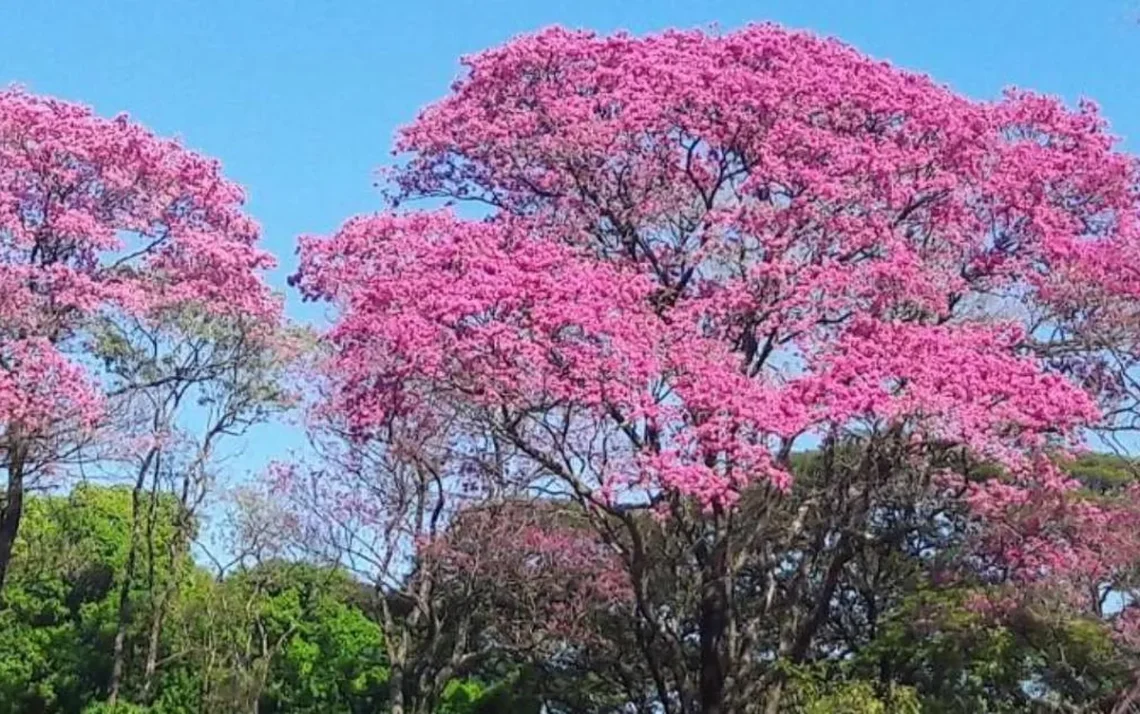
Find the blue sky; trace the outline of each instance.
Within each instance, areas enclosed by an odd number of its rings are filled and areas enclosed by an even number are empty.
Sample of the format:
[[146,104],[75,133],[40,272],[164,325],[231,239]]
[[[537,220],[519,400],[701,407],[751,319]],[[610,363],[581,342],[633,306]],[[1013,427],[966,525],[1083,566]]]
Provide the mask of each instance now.
[[[331,232],[346,216],[379,207],[371,174],[386,159],[395,127],[412,119],[419,107],[445,93],[458,71],[458,56],[503,42],[516,34],[555,24],[606,32],[624,28],[636,32],[717,24],[722,30],[765,19],[838,37],[869,54],[930,75],[973,97],[992,98],[1008,84],[1027,87],[1073,99],[1084,96],[1098,101],[1127,148],[1140,149],[1140,0],[961,0],[954,2],[823,0],[419,0],[415,2],[348,0],[0,0],[0,84],[21,83],[31,90],[93,105],[102,114],[126,111],[161,134],[178,134],[187,145],[221,159],[229,176],[249,189],[251,212],[263,223],[266,245],[283,263],[272,279],[280,288],[294,265],[293,246],[297,234]],[[291,437],[279,429],[253,451],[269,454]],[[314,315],[290,299],[290,312],[300,318]]]

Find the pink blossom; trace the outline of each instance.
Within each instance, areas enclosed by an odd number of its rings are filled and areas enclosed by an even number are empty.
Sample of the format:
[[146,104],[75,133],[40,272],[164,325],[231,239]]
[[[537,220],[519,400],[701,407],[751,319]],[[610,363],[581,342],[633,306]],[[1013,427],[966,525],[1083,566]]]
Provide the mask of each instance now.
[[282,308],[263,281],[263,273],[274,261],[256,246],[259,229],[243,211],[243,191],[221,176],[219,163],[156,136],[122,116],[106,121],[88,108],[15,90],[0,91],[0,324],[0,426],[23,438],[69,438],[95,425],[101,417],[103,382],[98,363],[83,353],[90,348],[92,331],[99,320],[123,318],[151,321],[169,310],[193,305],[212,314],[276,320]]

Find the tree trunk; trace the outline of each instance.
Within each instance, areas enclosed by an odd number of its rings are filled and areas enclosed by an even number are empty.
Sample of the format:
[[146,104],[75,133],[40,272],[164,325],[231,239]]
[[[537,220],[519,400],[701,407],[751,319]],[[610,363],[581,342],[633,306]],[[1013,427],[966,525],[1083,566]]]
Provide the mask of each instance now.
[[725,685],[727,677],[725,642],[728,613],[727,572],[727,555],[726,538],[718,536],[707,561],[702,569],[700,612],[700,670],[699,693],[701,714],[723,714],[725,703]]
[[[177,593],[179,585],[177,576],[178,570],[178,556],[189,537],[187,531],[189,527],[184,513],[179,515],[176,529],[169,542],[167,555],[170,568],[169,581],[164,584],[158,598],[152,599],[153,609],[143,681],[143,701],[149,703],[156,672],[161,634],[167,607]],[[152,549],[150,555],[153,569],[154,554]],[[147,543],[153,547],[153,539]],[[152,502],[152,511],[157,507]],[[154,513],[151,517],[153,526]],[[155,587],[152,579],[151,588]]]
[[405,714],[405,707],[403,687],[404,687],[404,669],[402,664],[391,663],[390,667],[389,682],[390,699],[389,704],[389,714]]
[[124,672],[126,630],[130,619],[130,593],[136,567],[137,553],[136,543],[137,537],[137,510],[138,492],[136,491],[133,499],[131,535],[125,572],[120,586],[116,629],[112,649],[112,667],[109,686],[108,703],[112,708],[116,707],[120,693]]
[[26,449],[18,444],[9,449],[8,480],[4,503],[0,507],[0,593],[2,593],[22,515],[24,494],[24,462]]
[[149,703],[156,672],[160,640],[166,605],[169,599],[170,586],[168,586],[155,604],[152,616],[144,674],[142,697],[143,703]]
[[199,714],[206,714],[209,700],[212,696],[212,681],[214,666],[216,655],[215,648],[211,646],[204,671],[200,680]]
[[765,714],[779,714],[783,691],[783,678],[776,681],[768,691],[767,696],[765,710]]
[[130,618],[130,593],[137,567],[137,558],[141,513],[141,498],[148,471],[157,454],[153,448],[147,455],[139,469],[136,481],[132,493],[131,531],[128,546],[128,555],[123,579],[120,585],[116,631],[112,648],[112,667],[109,685],[108,704],[113,708],[119,699],[124,673],[125,647],[126,633]]

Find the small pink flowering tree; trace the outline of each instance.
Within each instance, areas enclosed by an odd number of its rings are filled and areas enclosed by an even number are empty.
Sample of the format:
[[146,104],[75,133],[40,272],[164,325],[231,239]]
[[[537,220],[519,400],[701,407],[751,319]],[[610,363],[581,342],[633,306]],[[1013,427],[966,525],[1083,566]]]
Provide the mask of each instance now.
[[597,619],[611,613],[627,617],[632,600],[627,577],[614,551],[566,504],[532,499],[504,499],[471,506],[458,513],[442,536],[422,545],[417,556],[423,561],[431,560],[447,590],[457,586],[479,595],[479,636],[499,651],[524,659],[547,661],[580,647],[591,646],[601,633]]
[[[950,518],[992,518],[994,492],[983,487],[950,495],[937,484],[948,471],[984,481],[977,464],[996,464],[1010,490],[1066,489],[1054,461],[1092,429],[1110,435],[1134,428],[1138,393],[1130,379],[1138,351],[1140,214],[1137,162],[1119,152],[1092,104],[1071,110],[1056,100],[1017,90],[992,103],[969,100],[923,77],[869,59],[840,43],[766,25],[730,33],[672,32],[640,38],[548,30],[465,59],[466,75],[399,135],[390,211],[351,219],[332,238],[303,238],[298,285],[307,297],[334,303],[340,314],[328,337],[329,408],[342,415],[350,438],[372,438],[394,420],[435,418],[439,404],[463,404],[468,442],[493,451],[512,482],[572,499],[622,558],[636,606],[634,633],[662,712],[780,710],[780,662],[798,663],[823,652],[818,640],[855,561],[911,542],[916,531],[935,541]],[[486,214],[476,220],[448,210],[400,212],[396,206],[419,197],[478,204]],[[792,454],[807,447],[821,454],[804,484],[793,483]],[[654,554],[671,558],[672,588],[653,587]]]
[[317,462],[278,463],[270,471],[268,502],[282,507],[277,519],[286,549],[307,558],[350,570],[375,590],[371,609],[384,630],[390,710],[423,714],[437,710],[448,685],[497,661],[538,662],[595,643],[599,619],[616,612],[628,618],[631,602],[628,579],[614,550],[567,504],[552,503],[502,488],[508,480],[492,460],[471,451],[453,421],[429,424],[395,420],[378,433],[345,432],[343,422],[317,405],[311,413],[310,434]]
[[[211,413],[227,413],[224,419],[207,418],[221,432],[261,419],[267,402],[250,393],[240,365],[252,365],[263,378],[280,319],[280,301],[270,293],[261,276],[273,260],[256,246],[258,228],[242,209],[242,190],[222,177],[218,163],[156,136],[122,116],[107,121],[83,107],[14,90],[0,91],[0,446],[7,483],[0,509],[0,585],[17,535],[25,492],[47,474],[63,475],[80,464],[112,468],[135,461],[135,534],[141,532],[144,485],[181,461],[187,479],[200,474],[178,435],[189,400],[214,399],[198,406]],[[116,640],[116,663],[121,662],[121,634]],[[139,543],[132,537],[132,562]]]

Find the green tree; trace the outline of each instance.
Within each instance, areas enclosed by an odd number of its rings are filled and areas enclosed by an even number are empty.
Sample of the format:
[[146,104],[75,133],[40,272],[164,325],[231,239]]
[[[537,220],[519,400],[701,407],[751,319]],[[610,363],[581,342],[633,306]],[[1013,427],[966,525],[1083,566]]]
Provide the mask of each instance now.
[[0,714],[92,714],[96,712],[167,714],[242,712],[353,714],[381,710],[387,697],[387,670],[380,627],[366,613],[367,591],[342,571],[286,561],[272,561],[239,571],[220,582],[192,561],[186,548],[181,549],[172,567],[166,545],[178,536],[177,501],[162,498],[150,537],[156,547],[136,550],[136,574],[130,592],[133,617],[126,632],[125,691],[136,691],[150,657],[151,607],[154,591],[173,592],[158,648],[155,694],[148,707],[121,700],[113,706],[104,703],[112,664],[112,644],[119,627],[119,594],[130,554],[132,497],[131,488],[80,485],[67,495],[30,498],[0,611]]
[[[14,548],[12,567],[0,610],[0,712],[79,712],[90,699],[101,696],[110,672],[109,649],[114,636],[117,606],[117,587],[125,566],[129,544],[130,489],[78,485],[68,496],[43,496],[29,499],[24,526]],[[169,528],[159,528],[157,538],[169,537]],[[155,577],[162,579],[168,576],[160,571]],[[171,518],[159,519],[169,525]],[[163,509],[170,515],[169,503]]]
[[272,561],[238,572],[223,581],[200,582],[189,588],[173,614],[170,638],[162,655],[177,658],[178,664],[162,670],[154,709],[165,714],[200,712],[318,713],[343,714],[378,711],[386,698],[387,671],[381,630],[362,608],[360,587],[342,571],[286,561]]

